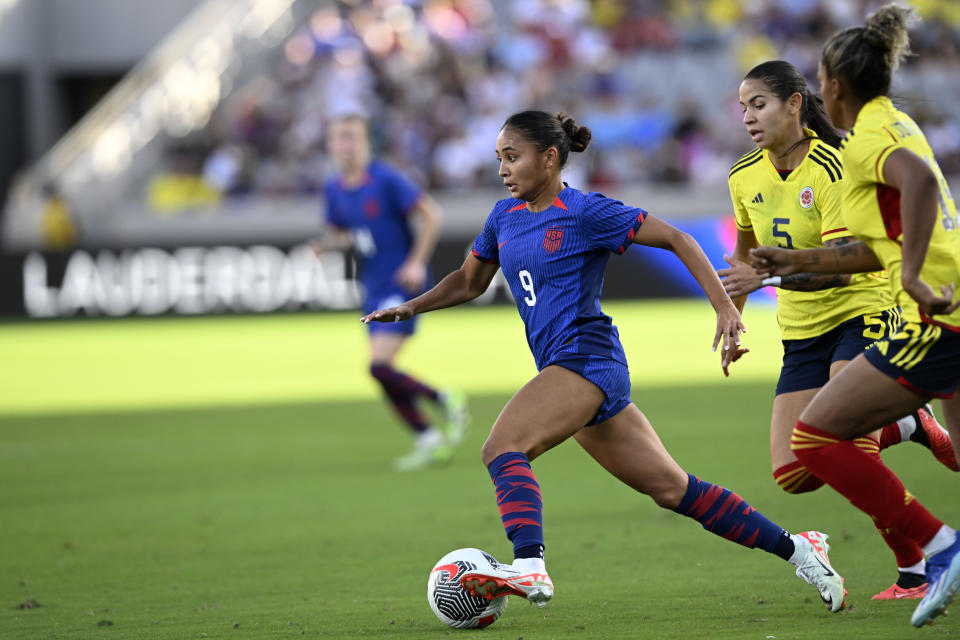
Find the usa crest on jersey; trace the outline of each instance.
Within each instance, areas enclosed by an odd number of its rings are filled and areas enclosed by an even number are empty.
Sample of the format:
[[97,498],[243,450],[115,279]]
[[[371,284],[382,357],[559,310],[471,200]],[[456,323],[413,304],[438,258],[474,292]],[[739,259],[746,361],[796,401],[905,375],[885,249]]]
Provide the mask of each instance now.
[[562,227],[552,227],[546,229],[542,247],[549,253],[553,253],[559,249],[562,243],[563,231]]

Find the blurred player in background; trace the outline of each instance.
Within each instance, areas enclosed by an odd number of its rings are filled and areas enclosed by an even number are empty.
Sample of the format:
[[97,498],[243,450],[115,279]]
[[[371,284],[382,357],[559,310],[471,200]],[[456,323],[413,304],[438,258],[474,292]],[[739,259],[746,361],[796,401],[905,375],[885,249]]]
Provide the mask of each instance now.
[[[313,244],[317,252],[352,248],[359,261],[360,277],[365,293],[365,312],[400,303],[412,295],[420,294],[430,282],[429,261],[437,240],[442,214],[436,202],[395,169],[371,157],[368,122],[360,115],[347,115],[331,121],[328,132],[328,150],[339,172],[325,184],[327,233]],[[395,410],[416,435],[413,451],[395,461],[398,470],[407,471],[446,462],[463,438],[467,424],[466,400],[462,393],[451,390],[438,390],[413,377],[394,368],[393,363],[403,344],[415,332],[416,320],[390,325],[369,325],[370,372],[380,385]],[[433,427],[417,404],[420,397],[432,401],[444,411],[444,431]]]
[[843,579],[830,567],[825,534],[813,531],[792,535],[760,514],[733,492],[686,473],[668,453],[644,414],[630,401],[630,375],[618,332],[599,304],[603,275],[610,253],[621,254],[633,243],[667,249],[675,253],[703,288],[717,314],[714,348],[722,341],[727,366],[743,329],[739,314],[698,244],[688,235],[638,209],[596,193],[585,193],[567,186],[560,175],[569,153],[586,150],[592,133],[563,114],[529,111],[508,117],[498,136],[496,148],[501,177],[512,197],[497,202],[465,263],[428,292],[401,305],[367,314],[364,323],[406,321],[417,314],[463,303],[483,293],[501,268],[512,290],[539,373],[510,400],[495,422],[482,449],[482,458],[494,483],[503,526],[514,547],[514,563],[492,571],[466,573],[461,579],[464,588],[490,599],[515,594],[543,607],[555,591],[545,567],[541,491],[529,462],[571,436],[611,474],[664,507],[699,521],[706,530],[749,548],[758,547],[793,564],[799,577],[816,586],[829,610],[838,611],[844,606]]
[[[899,312],[893,301],[885,273],[847,275],[802,273],[765,280],[749,264],[749,250],[763,244],[796,249],[841,246],[854,242],[841,217],[841,202],[843,170],[836,147],[840,140],[800,72],[787,61],[768,61],[749,71],[739,89],[744,125],[758,147],[735,163],[728,178],[737,224],[737,242],[729,268],[718,271],[741,313],[748,294],[764,286],[778,286],[778,317],[784,349],[783,364],[774,399],[770,431],[771,462],[776,483],[789,494],[813,491],[824,485],[799,462],[790,447],[790,436],[802,411],[825,383],[865,349],[899,325]],[[911,439],[930,447],[937,459],[955,472],[958,468],[950,438],[927,407],[923,407],[876,432],[856,439],[854,444],[875,457],[887,446]],[[919,599],[926,592],[924,557],[918,544],[882,527],[880,532],[896,557],[899,573],[897,581],[872,599]]]
[[928,512],[878,458],[858,448],[853,440],[923,405],[932,397],[943,398],[944,415],[955,441],[960,427],[960,395],[960,300],[954,301],[954,287],[960,280],[960,225],[954,201],[922,131],[908,115],[896,108],[887,95],[892,74],[909,51],[907,23],[912,11],[888,4],[869,16],[864,27],[852,27],[835,34],[822,49],[818,78],[829,119],[848,132],[840,145],[844,167],[843,216],[845,226],[863,242],[839,247],[794,251],[766,247],[752,250],[753,264],[764,274],[785,276],[795,272],[855,273],[886,268],[894,300],[901,308],[903,324],[888,337],[879,340],[829,381],[803,411],[793,432],[792,447],[800,462],[879,523],[921,546],[926,556],[927,593],[913,612],[911,623],[921,627],[945,611],[960,586],[960,538],[954,530]]

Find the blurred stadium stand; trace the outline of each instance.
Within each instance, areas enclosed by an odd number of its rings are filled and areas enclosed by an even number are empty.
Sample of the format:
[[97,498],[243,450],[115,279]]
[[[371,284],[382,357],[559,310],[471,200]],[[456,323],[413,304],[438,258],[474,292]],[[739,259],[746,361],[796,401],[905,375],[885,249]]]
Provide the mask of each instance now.
[[[460,246],[471,237],[500,193],[492,149],[497,130],[507,115],[524,107],[568,111],[594,130],[594,144],[567,172],[569,183],[613,195],[669,218],[725,216],[730,210],[725,184],[728,167],[752,146],[740,123],[737,89],[745,70],[768,58],[793,61],[813,82],[821,43],[838,28],[857,23],[881,2],[862,0],[645,0],[240,0],[170,1],[133,7],[123,0],[0,0],[0,62],[24,72],[0,74],[0,96],[10,96],[0,126],[14,144],[0,158],[0,182],[20,169],[8,193],[2,223],[3,250],[24,265],[26,252],[258,244],[288,248],[321,230],[319,188],[330,169],[323,148],[325,121],[333,114],[356,111],[370,116],[378,152],[434,192],[447,213],[446,237]],[[911,34],[916,55],[896,78],[898,101],[921,122],[950,180],[960,181],[960,2],[914,1],[924,20]],[[50,138],[72,111],[120,77],[100,102],[56,141]]]

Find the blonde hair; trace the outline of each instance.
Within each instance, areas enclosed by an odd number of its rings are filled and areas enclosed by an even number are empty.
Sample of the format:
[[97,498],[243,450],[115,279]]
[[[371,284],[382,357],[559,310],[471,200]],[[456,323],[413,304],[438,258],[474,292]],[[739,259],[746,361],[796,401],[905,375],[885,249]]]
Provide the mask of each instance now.
[[855,95],[864,102],[888,93],[892,74],[904,59],[910,55],[908,28],[916,18],[913,9],[893,4],[887,4],[868,16],[864,26],[848,28],[837,33],[825,44],[821,56],[821,62],[828,77],[844,77]]

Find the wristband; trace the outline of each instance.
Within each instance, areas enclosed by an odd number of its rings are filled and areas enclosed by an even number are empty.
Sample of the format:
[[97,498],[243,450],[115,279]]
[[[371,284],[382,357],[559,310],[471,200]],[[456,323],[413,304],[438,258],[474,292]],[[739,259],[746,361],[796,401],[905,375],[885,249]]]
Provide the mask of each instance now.
[[779,276],[772,276],[762,280],[762,286],[767,286],[780,287],[782,278]]

